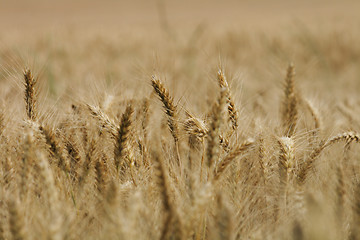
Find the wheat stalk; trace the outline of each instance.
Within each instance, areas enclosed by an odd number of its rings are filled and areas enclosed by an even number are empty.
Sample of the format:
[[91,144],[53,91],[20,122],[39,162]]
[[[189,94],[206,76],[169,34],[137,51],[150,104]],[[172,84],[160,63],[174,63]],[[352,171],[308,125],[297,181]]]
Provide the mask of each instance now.
[[355,187],[354,199],[353,208],[353,220],[351,226],[351,234],[349,239],[359,239],[360,235],[360,183],[357,183]]
[[47,195],[50,213],[50,215],[49,234],[48,239],[55,240],[59,240],[63,239],[62,232],[63,217],[60,213],[60,201],[58,191],[55,185],[54,177],[47,160],[43,154],[38,153],[37,156],[38,161],[37,165],[39,166],[40,173],[42,177],[44,186],[45,186],[45,191]]
[[341,163],[340,163],[338,167],[336,169],[337,180],[336,187],[336,212],[338,223],[340,226],[344,224],[344,215],[345,203],[346,189],[345,187],[343,167]]
[[25,196],[27,192],[29,184],[29,182],[28,182],[31,169],[33,163],[34,155],[33,137],[33,133],[30,129],[29,131],[25,137],[25,141],[23,145],[23,152],[22,161],[21,176],[20,195],[21,199],[25,198],[27,196]]
[[[167,175],[167,171],[166,171],[163,163],[158,153],[154,152],[153,157],[154,162],[153,162],[155,174],[155,181],[160,191],[162,198],[163,209],[165,210],[166,214],[165,220],[160,239],[163,240],[167,239],[171,229],[171,222],[177,231],[172,233],[172,236],[177,237],[182,234],[180,225],[181,225],[180,219],[179,219],[176,211],[172,203],[170,196],[170,189]],[[182,239],[181,238],[176,239]]]
[[218,193],[216,197],[217,210],[215,218],[216,218],[216,222],[217,232],[218,239],[230,239],[228,240],[234,239],[234,229],[233,216],[232,218],[233,213],[230,208],[225,202],[224,197],[220,194]]
[[12,236],[14,240],[21,240],[28,239],[26,236],[24,217],[23,213],[21,211],[20,204],[18,199],[12,199],[7,202],[9,214],[9,221],[10,229]]
[[306,100],[304,101],[306,105],[306,106],[309,111],[310,112],[315,124],[315,128],[318,132],[319,131],[322,129],[322,120],[320,116],[320,114],[317,108],[316,109],[314,105],[310,100]]

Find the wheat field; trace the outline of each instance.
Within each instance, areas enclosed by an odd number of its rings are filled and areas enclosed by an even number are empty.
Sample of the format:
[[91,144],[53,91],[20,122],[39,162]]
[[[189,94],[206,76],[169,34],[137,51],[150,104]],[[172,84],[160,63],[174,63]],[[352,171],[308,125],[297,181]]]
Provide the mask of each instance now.
[[37,0],[19,2],[5,1],[0,11],[0,239],[159,239],[163,240],[248,239],[360,239],[360,94],[360,18],[356,10],[359,5],[356,1],[308,1],[288,3],[282,0],[270,2],[232,1],[167,1],[107,1],[100,3],[89,1],[54,3]]

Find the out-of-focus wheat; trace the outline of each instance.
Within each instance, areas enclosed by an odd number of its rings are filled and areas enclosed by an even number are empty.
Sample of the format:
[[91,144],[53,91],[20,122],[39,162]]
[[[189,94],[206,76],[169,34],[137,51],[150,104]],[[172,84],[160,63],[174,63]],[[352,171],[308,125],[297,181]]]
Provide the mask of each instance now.
[[[358,118],[360,99],[348,88],[356,89],[357,63],[360,58],[359,52],[350,38],[344,42],[342,35],[332,32],[337,38],[328,37],[315,39],[303,32],[300,38],[288,36],[292,41],[281,36],[255,41],[246,35],[229,32],[218,42],[213,38],[206,39],[206,54],[199,54],[200,37],[195,33],[188,45],[183,45],[182,38],[172,42],[158,41],[166,58],[175,60],[163,64],[160,60],[155,70],[171,76],[171,92],[159,78],[154,76],[147,86],[149,79],[133,69],[128,56],[147,62],[150,57],[143,52],[154,48],[151,37],[158,38],[156,34],[141,42],[142,48],[137,41],[120,43],[101,36],[94,42],[86,40],[75,49],[77,39],[39,39],[34,46],[40,57],[49,56],[49,65],[35,78],[30,70],[23,71],[18,84],[14,84],[17,75],[6,69],[0,69],[0,239],[198,239],[359,239],[359,147],[353,142],[360,142]],[[296,82],[294,65],[289,65],[284,82],[283,94],[276,94],[278,87],[257,55],[282,60],[291,49],[298,64]],[[234,78],[228,83],[223,69],[212,72],[214,83],[207,79],[202,70],[216,65],[218,44],[222,45],[229,61],[227,65]],[[0,51],[0,66],[11,65],[13,55]],[[104,82],[90,76],[97,71],[107,74]],[[244,66],[244,77],[237,78],[238,66]],[[311,61],[317,68],[309,68],[308,60],[317,58],[322,61]],[[306,100],[315,92],[318,101]],[[105,62],[104,69],[92,60]],[[145,64],[145,72],[154,72],[152,68]],[[341,85],[332,78],[340,79],[346,83]],[[86,77],[87,84],[76,80]],[[242,106],[236,103],[242,97]]]

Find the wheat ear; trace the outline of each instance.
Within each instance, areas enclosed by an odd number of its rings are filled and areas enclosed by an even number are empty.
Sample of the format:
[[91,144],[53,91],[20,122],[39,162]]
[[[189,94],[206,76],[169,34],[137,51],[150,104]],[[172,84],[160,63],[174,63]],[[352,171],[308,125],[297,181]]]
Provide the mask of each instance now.
[[64,150],[63,146],[61,146],[60,142],[57,138],[52,130],[46,127],[40,125],[39,129],[40,131],[43,135],[45,138],[47,146],[48,145],[51,156],[56,158],[58,161],[58,165],[66,172],[70,171],[70,166],[68,160],[65,156],[64,154]]
[[5,114],[3,109],[0,109],[0,137],[3,133],[5,128]]
[[180,160],[179,141],[179,129],[177,121],[178,121],[177,116],[177,109],[176,105],[174,105],[172,97],[166,89],[161,82],[156,76],[152,76],[152,78],[151,82],[154,90],[160,99],[163,104],[167,117],[168,115],[168,120],[167,120],[170,131],[174,139],[176,151],[176,156],[178,164],[180,168],[181,173],[182,171],[182,165]]
[[208,133],[207,140],[207,147],[206,151],[207,161],[207,165],[210,170],[211,171],[215,163],[214,158],[217,158],[219,154],[219,146],[220,142],[219,140],[220,132],[220,128],[222,120],[222,112],[225,99],[226,95],[226,91],[223,87],[220,90],[220,95],[218,99],[215,103],[212,108],[211,120]]
[[227,108],[230,122],[231,122],[233,130],[236,130],[238,126],[238,112],[235,106],[235,104],[232,98],[229,86],[227,81],[223,70],[219,69],[217,76],[220,88],[225,88],[226,90],[226,96]]
[[279,170],[280,180],[281,184],[286,185],[287,185],[293,165],[295,160],[294,149],[294,142],[292,138],[286,137],[282,137],[278,139],[279,147],[280,145],[279,162]]
[[322,151],[326,148],[337,142],[346,140],[346,144],[348,144],[354,141],[356,142],[360,142],[360,137],[358,133],[352,132],[345,132],[332,137],[326,141],[321,141],[318,147],[315,148],[310,154],[308,158],[300,170],[300,172],[298,175],[298,181],[301,185],[305,182],[308,172],[314,167],[314,163]]
[[150,116],[149,109],[149,99],[145,98],[143,101],[142,106],[142,115],[143,113],[141,124],[143,132],[144,143],[145,142],[147,142],[147,130],[149,122],[149,114]]
[[129,139],[129,135],[132,122],[131,117],[133,113],[133,109],[131,105],[128,105],[125,111],[122,116],[120,125],[118,129],[118,131],[116,135],[114,153],[114,157],[116,169],[119,170],[120,162],[121,158],[123,158],[124,152],[127,146],[127,143]]
[[25,69],[24,74],[25,95],[26,111],[28,119],[35,121],[37,117],[36,112],[36,106],[37,94],[35,88],[37,81],[32,75],[31,70],[29,69]]
[[96,177],[95,177],[97,189],[98,190],[100,194],[102,194],[106,192],[107,181],[108,175],[107,176],[106,166],[103,159],[101,158],[99,158],[95,165],[95,167]]
[[283,110],[282,116],[284,128],[285,128],[285,135],[289,137],[291,137],[295,132],[298,116],[298,102],[295,90],[295,80],[294,82],[295,70],[293,64],[290,64],[288,67],[286,76],[285,81],[284,91]]
[[177,107],[174,105],[173,100],[169,93],[158,78],[154,76],[152,76],[152,78],[151,82],[154,90],[159,97],[162,103],[166,113],[168,117],[168,125],[170,129],[170,131],[176,143],[177,141],[178,143],[179,131],[179,130],[177,122]]
[[117,131],[117,127],[113,121],[98,107],[93,106],[88,104],[86,104],[86,105],[92,116],[98,120],[101,124],[101,127],[108,131],[113,136],[115,136]]
[[228,154],[218,165],[214,174],[214,180],[217,181],[225,171],[228,166],[230,165],[233,160],[239,156],[240,156],[247,150],[254,145],[255,141],[254,139],[250,138],[249,138],[241,144],[231,151]]

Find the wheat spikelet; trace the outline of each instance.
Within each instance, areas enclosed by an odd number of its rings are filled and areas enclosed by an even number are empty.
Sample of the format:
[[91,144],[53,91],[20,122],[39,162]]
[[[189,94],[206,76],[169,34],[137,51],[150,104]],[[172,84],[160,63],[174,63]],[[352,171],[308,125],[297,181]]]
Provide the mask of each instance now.
[[37,82],[37,80],[33,78],[32,74],[30,69],[25,69],[24,73],[25,87],[25,96],[26,110],[27,116],[29,120],[35,121],[37,117],[36,106],[37,95],[35,87]]
[[124,152],[127,146],[127,142],[129,139],[129,135],[132,122],[131,117],[133,113],[133,109],[131,105],[128,105],[123,115],[122,116],[121,122],[116,135],[115,140],[114,157],[116,169],[119,170],[120,165],[120,161],[122,158],[124,154]]
[[298,105],[297,107],[298,102],[295,90],[295,81],[294,83],[295,70],[293,64],[289,64],[287,71],[287,74],[285,80],[284,92],[283,109],[282,118],[286,136],[290,137],[295,133],[298,116]]
[[230,144],[228,138],[224,137],[223,135],[219,135],[219,140],[221,148],[222,147],[225,152],[229,152],[230,149],[229,144]]

